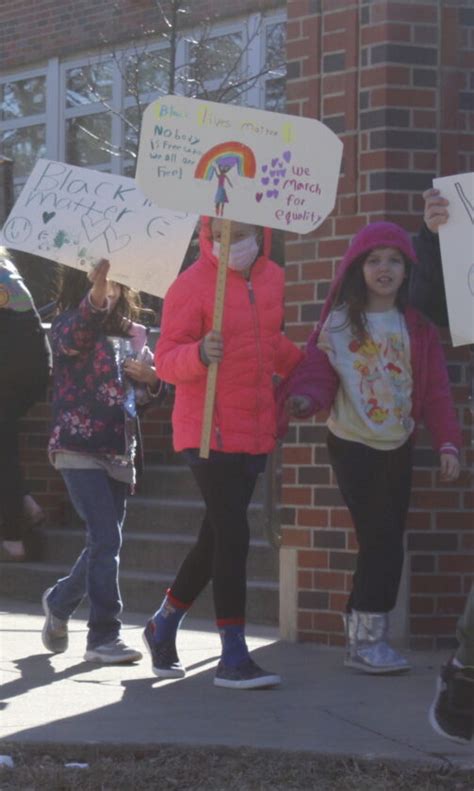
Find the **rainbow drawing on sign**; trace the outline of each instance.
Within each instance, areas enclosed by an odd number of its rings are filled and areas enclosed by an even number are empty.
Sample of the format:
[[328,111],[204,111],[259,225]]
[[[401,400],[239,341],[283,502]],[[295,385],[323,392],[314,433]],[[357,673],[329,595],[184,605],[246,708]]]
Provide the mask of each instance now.
[[243,177],[254,178],[256,171],[256,163],[253,151],[247,146],[241,143],[234,141],[229,141],[215,146],[210,149],[200,159],[194,173],[195,178],[211,181],[217,168],[225,168],[228,170],[235,166],[239,175]]
[[224,207],[229,201],[226,186],[234,187],[227,174],[234,166],[239,176],[253,178],[256,172],[256,163],[254,154],[248,146],[235,141],[229,141],[215,146],[205,153],[201,158],[195,170],[194,176],[199,179],[210,181],[216,176],[218,184],[214,199],[216,216],[222,217],[224,213]]

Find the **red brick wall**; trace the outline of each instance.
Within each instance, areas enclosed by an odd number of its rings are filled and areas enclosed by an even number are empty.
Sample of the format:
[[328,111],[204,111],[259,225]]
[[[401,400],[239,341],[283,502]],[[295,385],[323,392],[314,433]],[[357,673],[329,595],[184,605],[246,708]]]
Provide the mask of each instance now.
[[[128,42],[158,28],[160,18],[153,0],[71,0],[17,0],[0,4],[0,50],[2,54],[1,69],[6,70],[30,64],[34,66],[50,57],[66,57],[85,50],[103,48],[105,39],[109,45]],[[207,17],[220,19],[283,6],[282,0],[241,0],[238,6],[231,0],[199,0],[199,3],[191,3],[192,13],[189,17],[190,24],[200,23]]]
[[[369,221],[386,218],[400,223],[408,230],[418,230],[422,209],[421,192],[431,185],[432,176],[474,170],[474,83],[468,72],[474,62],[474,10],[471,3],[440,9],[438,1],[415,2],[328,0],[288,0],[288,112],[323,119],[344,141],[344,163],[335,212],[314,235],[287,238],[286,322],[291,338],[304,342],[317,319],[331,276],[353,233]],[[355,542],[350,520],[336,487],[326,453],[324,420],[293,425],[284,449],[284,545],[297,549],[298,577],[298,638],[335,645],[342,643],[342,623],[338,614],[344,609],[355,559]],[[416,454],[415,484],[407,536],[409,575],[409,625],[412,645],[419,647],[445,646],[453,640],[455,625],[474,572],[473,495],[467,471],[457,485],[440,485],[436,458],[429,446],[429,438],[421,433]],[[468,397],[468,348],[453,350],[446,344],[452,383],[467,446],[471,439]],[[472,451],[466,451],[463,461],[472,468]]]

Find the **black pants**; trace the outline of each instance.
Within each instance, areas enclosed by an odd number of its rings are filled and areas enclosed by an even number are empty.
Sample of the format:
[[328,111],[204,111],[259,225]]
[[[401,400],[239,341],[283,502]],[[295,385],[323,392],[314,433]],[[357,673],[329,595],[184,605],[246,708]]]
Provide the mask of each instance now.
[[50,364],[50,350],[38,317],[34,310],[19,314],[9,310],[0,310],[0,516],[2,523],[1,530],[3,539],[17,541],[22,539],[22,518],[24,486],[19,457],[19,421],[37,401],[44,397],[48,385]]
[[353,587],[347,605],[348,613],[353,609],[366,612],[387,612],[395,607],[403,564],[403,538],[411,491],[412,445],[410,440],[398,449],[386,451],[375,450],[363,444],[342,440],[329,432],[327,442],[330,459],[343,498],[351,514],[359,546],[356,568],[353,578]]
[[197,541],[185,559],[171,588],[171,594],[183,603],[191,604],[212,578],[216,620],[233,619],[243,619],[245,615],[246,593],[246,566],[249,544],[249,528],[247,518],[247,511],[257,479],[257,473],[249,469],[244,454],[232,455],[231,460],[218,462],[210,460],[204,463],[193,464],[191,468],[205,502],[206,510]]
[[1,532],[4,540],[17,541],[22,540],[22,518],[24,487],[23,477],[20,465],[18,435],[19,428],[17,419],[11,418],[7,420],[0,420],[0,502]]

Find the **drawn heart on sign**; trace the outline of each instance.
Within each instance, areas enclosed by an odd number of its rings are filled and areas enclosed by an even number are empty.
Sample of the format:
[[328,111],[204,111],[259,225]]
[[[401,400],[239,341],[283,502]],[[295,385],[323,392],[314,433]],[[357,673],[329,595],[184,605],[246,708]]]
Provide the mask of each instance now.
[[278,158],[274,158],[271,160],[271,164],[273,168],[277,165],[278,161]]
[[94,241],[104,234],[107,229],[110,225],[110,221],[105,218],[102,218],[94,223],[89,215],[83,215],[81,219],[81,224],[86,234],[88,241],[92,243]]
[[268,168],[268,167],[267,163],[266,165],[262,165],[261,170],[262,168],[262,172],[266,172]]
[[267,190],[266,195],[269,198],[274,197],[272,198],[277,198],[279,194],[279,191],[275,189],[271,190]]
[[291,151],[287,150],[288,151],[283,152],[283,159],[288,163],[290,162],[291,158]]
[[256,193],[256,198],[257,202],[259,202],[261,201],[263,197],[263,193],[259,192],[260,193]]
[[269,184],[269,177],[263,177],[261,180],[262,186],[263,184],[265,186]]
[[56,214],[56,212],[45,212],[47,211],[43,212],[42,217],[44,224],[47,224]]
[[118,251],[122,249],[128,245],[131,239],[131,235],[125,234],[120,236],[115,232],[114,228],[110,225],[104,233],[106,240],[107,246],[109,253],[113,253]]
[[275,186],[279,184],[280,180],[279,178],[274,178],[273,181],[273,183]]

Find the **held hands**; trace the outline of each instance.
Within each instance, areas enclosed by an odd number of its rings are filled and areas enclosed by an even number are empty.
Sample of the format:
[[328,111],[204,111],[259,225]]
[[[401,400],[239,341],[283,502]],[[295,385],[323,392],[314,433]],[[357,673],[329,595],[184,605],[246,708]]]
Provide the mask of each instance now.
[[147,385],[152,389],[157,385],[157,376],[155,367],[144,362],[128,358],[124,363],[123,367],[125,374],[133,380],[133,381],[143,383]]
[[206,365],[208,365],[221,362],[223,355],[223,342],[222,333],[212,330],[205,335],[200,344],[200,355],[202,362]]
[[106,259],[101,259],[94,269],[89,272],[88,277],[92,284],[92,287],[90,293],[90,299],[95,308],[102,309],[107,306],[107,295],[108,281],[107,277],[110,267],[110,262]]
[[288,415],[296,418],[306,416],[311,407],[311,403],[310,399],[306,396],[301,396],[295,395],[288,398],[285,403],[285,409]]
[[456,481],[460,473],[460,463],[457,456],[449,453],[440,453],[440,480],[446,482]]
[[449,217],[449,213],[446,207],[449,205],[449,201],[442,197],[439,190],[432,188],[427,190],[422,194],[425,202],[424,215],[424,220],[427,226],[432,233],[438,233],[440,225],[446,223]]

